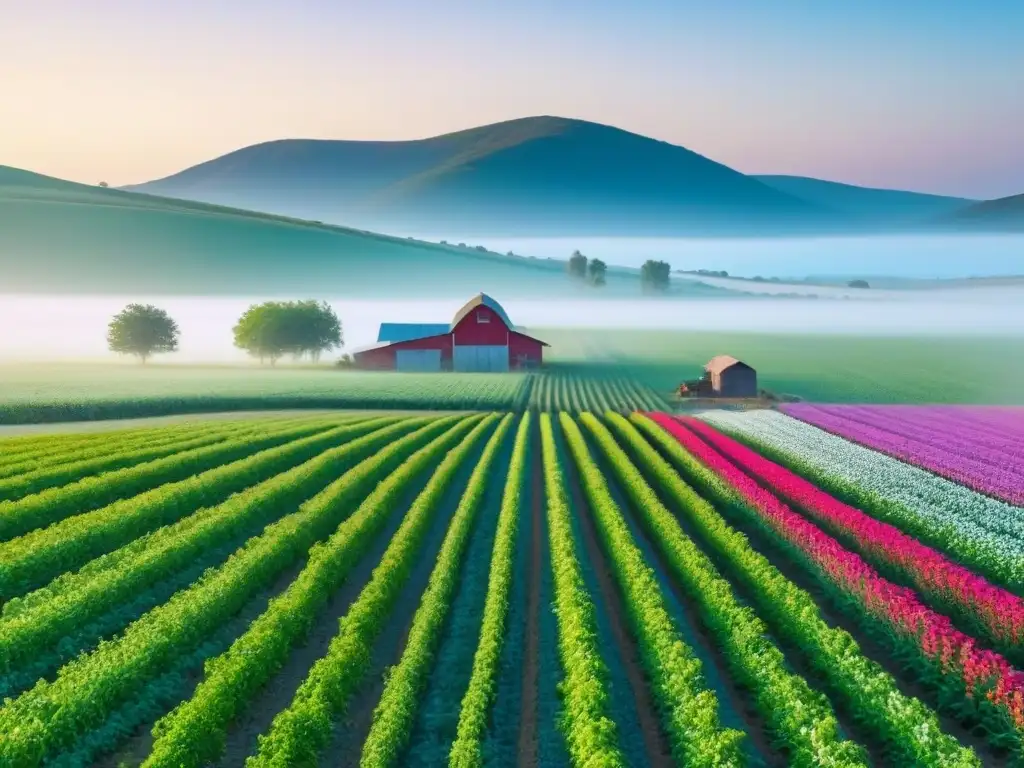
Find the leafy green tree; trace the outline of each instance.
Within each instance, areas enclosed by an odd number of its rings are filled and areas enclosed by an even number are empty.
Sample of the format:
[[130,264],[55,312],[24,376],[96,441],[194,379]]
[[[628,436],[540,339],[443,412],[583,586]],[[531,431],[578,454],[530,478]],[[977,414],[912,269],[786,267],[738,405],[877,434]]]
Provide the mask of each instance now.
[[568,262],[568,273],[573,279],[585,280],[587,276],[588,258],[577,250],[573,252]]
[[663,292],[669,289],[671,268],[669,264],[663,261],[648,260],[641,266],[641,276],[643,289],[648,292]]
[[341,323],[331,307],[325,302],[308,301],[267,302],[249,307],[233,329],[235,346],[244,350],[261,361],[269,360],[272,365],[281,357],[288,354],[301,358],[307,355],[316,362],[322,353],[341,346],[343,342]]
[[596,258],[589,261],[588,270],[589,281],[593,286],[600,287],[606,285],[606,275],[607,265],[601,260]]
[[152,354],[178,351],[179,327],[166,311],[151,305],[132,304],[128,305],[112,319],[108,326],[107,340],[109,349],[115,353],[137,355],[143,364]]

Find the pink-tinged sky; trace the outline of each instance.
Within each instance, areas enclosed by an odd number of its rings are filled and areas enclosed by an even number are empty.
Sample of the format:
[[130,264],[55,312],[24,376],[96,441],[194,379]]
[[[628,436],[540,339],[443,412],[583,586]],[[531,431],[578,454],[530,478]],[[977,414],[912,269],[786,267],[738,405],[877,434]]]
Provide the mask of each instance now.
[[860,184],[984,198],[1024,193],[1024,2],[1018,0],[866,0],[857,4],[815,1],[567,0],[372,0],[247,0],[0,0],[0,163],[85,182],[134,183],[161,177],[245,145],[278,138],[412,139],[527,115],[549,114],[593,120],[679,144],[745,172],[807,175]]

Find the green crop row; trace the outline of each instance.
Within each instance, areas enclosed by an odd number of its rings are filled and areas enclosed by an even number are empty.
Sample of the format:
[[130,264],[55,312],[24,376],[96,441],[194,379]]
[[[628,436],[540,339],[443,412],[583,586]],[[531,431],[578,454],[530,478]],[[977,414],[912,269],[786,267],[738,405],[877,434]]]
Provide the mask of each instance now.
[[530,396],[530,405],[534,410],[552,412],[564,411],[574,413],[589,411],[603,412],[609,410],[632,412],[636,410],[657,411],[664,410],[665,404],[653,391],[635,381],[623,377],[567,373],[553,371],[533,375],[534,382]]
[[144,766],[199,767],[221,758],[227,725],[243,710],[254,694],[286,660],[292,649],[304,638],[321,608],[357,563],[391,514],[409,483],[461,440],[473,441],[467,434],[480,417],[470,417],[444,429],[442,433],[407,459],[375,489],[325,543],[314,547],[305,567],[285,592],[271,601],[266,610],[227,651],[207,664],[204,678],[191,698],[158,722],[154,730],[155,742]]
[[447,488],[451,485],[459,468],[473,449],[481,435],[492,426],[498,415],[492,415],[476,426],[471,434],[440,463],[427,485],[410,508],[384,553],[371,578],[339,623],[339,632],[332,640],[325,656],[316,662],[299,688],[289,707],[276,716],[268,733],[260,736],[258,753],[247,760],[247,768],[300,768],[317,765],[318,753],[329,741],[333,728],[333,721],[343,710],[353,690],[362,678],[370,662],[372,648],[413,568],[423,539]]
[[[744,763],[741,745],[743,732],[722,728],[719,718],[717,697],[707,687],[700,662],[683,639],[667,609],[664,596],[653,572],[633,538],[600,470],[594,463],[583,435],[571,417],[563,413],[561,417],[562,428],[579,472],[600,537],[609,556],[614,576],[623,595],[631,627],[640,647],[640,655],[652,683],[670,740],[673,757],[681,764],[699,766],[738,766]],[[807,740],[818,739],[837,724],[826,707],[811,706],[798,726],[814,726],[816,715],[824,719],[809,735]],[[808,692],[804,699],[790,698],[789,704],[816,705]],[[614,456],[611,461],[619,472],[622,456]],[[584,423],[593,430],[593,417],[584,414]],[[632,493],[635,487],[624,478]]]
[[479,644],[475,654],[470,681],[462,702],[456,737],[450,755],[450,765],[454,768],[483,768],[482,743],[490,711],[495,699],[499,663],[505,636],[515,562],[515,548],[519,522],[522,487],[526,476],[531,417],[528,413],[523,416],[516,434],[511,461],[504,489],[492,555]]
[[[709,559],[684,532],[678,522],[605,427],[593,415],[585,414],[581,420],[605,456],[653,542],[660,550],[673,575],[698,605],[703,622],[714,635],[733,674],[752,691],[757,708],[795,766],[836,765],[853,766],[866,764],[862,751],[856,744],[841,739],[838,722],[826,698],[809,687],[805,680],[789,671],[783,653],[769,640],[767,627],[751,610],[743,605]],[[642,446],[642,437],[632,432],[630,446]],[[628,422],[617,416],[617,423],[624,432],[628,432]],[[649,465],[650,457],[644,456],[645,465]]]
[[146,614],[115,639],[65,665],[52,682],[41,680],[35,687],[0,707],[0,764],[7,768],[34,766],[58,752],[71,749],[80,738],[104,722],[107,716],[122,703],[147,695],[140,689],[181,654],[186,654],[289,567],[306,554],[311,546],[334,530],[354,504],[437,431],[437,421],[397,441],[337,479],[325,490],[302,505],[299,510],[268,526],[260,536],[251,539],[222,565],[207,572],[196,584],[175,594],[169,601]]
[[[811,596],[783,576],[764,556],[752,548],[746,537],[732,528],[717,510],[681,479],[678,473],[624,418],[611,416],[609,424],[640,456],[649,475],[713,550],[726,562],[735,578],[747,585],[762,615],[766,617],[777,634],[799,648],[857,719],[881,736],[906,765],[937,766],[979,766],[978,757],[942,731],[936,714],[917,699],[902,694],[894,679],[877,664],[864,656],[848,632],[828,626]],[[735,497],[722,481],[652,421],[638,413],[631,418],[644,434],[690,477],[699,478],[702,492],[724,504],[735,504]]]
[[[253,431],[263,423],[233,421],[235,422],[213,422],[202,426],[190,425],[173,428],[167,427],[142,433],[120,434],[116,431],[106,434],[106,440],[74,445],[64,449],[54,447],[37,449],[11,458],[5,453],[0,460],[0,483],[7,487],[14,477],[47,471],[53,471],[66,465],[111,457],[116,454],[164,446],[213,435],[225,437],[242,432]],[[95,474],[88,463],[75,479],[88,474]]]
[[547,501],[548,526],[553,574],[555,611],[557,620],[559,653],[564,673],[560,687],[563,705],[562,727],[565,735],[567,750],[574,765],[625,766],[626,762],[618,743],[616,724],[609,716],[610,703],[608,672],[600,653],[593,602],[586,589],[577,555],[571,521],[571,511],[558,456],[551,416],[545,412],[539,417]]
[[334,478],[417,424],[412,420],[405,420],[397,425],[387,426],[322,453],[294,468],[232,496],[221,504],[198,512],[147,537],[144,547],[114,561],[110,567],[103,569],[95,567],[66,575],[43,591],[46,597],[32,595],[33,600],[11,601],[0,617],[0,672],[9,669],[50,647],[73,629],[84,625],[189,565],[204,553],[219,546],[233,535],[270,523],[280,511],[299,504],[323,488]]
[[388,768],[397,764],[402,752],[408,745],[419,703],[442,630],[449,613],[458,585],[461,566],[467,545],[487,489],[488,478],[499,450],[511,426],[513,417],[506,414],[488,442],[454,514],[427,586],[414,617],[407,641],[399,663],[390,671],[380,700],[375,710],[370,730],[363,746],[360,764],[363,768]]
[[144,441],[141,445],[129,444],[123,450],[85,458],[79,461],[42,466],[34,470],[9,477],[0,480],[0,500],[9,502],[91,476],[140,464],[174,454],[217,443],[225,439],[224,431],[219,428],[166,437],[159,437]]
[[250,455],[257,451],[328,430],[335,426],[331,421],[309,423],[273,428],[260,428],[211,445],[189,446],[183,444],[178,446],[181,450],[165,457],[97,475],[84,477],[67,485],[48,489],[17,500],[0,502],[0,541],[7,541],[64,520],[82,515],[165,484],[174,482]]
[[[0,544],[0,598],[19,595],[41,586],[62,573],[80,567],[92,559],[128,544],[144,534],[183,518],[203,506],[220,503],[231,495],[309,459],[328,447],[369,432],[383,424],[375,420],[340,427],[297,440],[297,433],[276,434],[240,443],[231,451],[237,460],[198,473],[187,479],[160,485],[146,492],[86,513],[67,518],[58,523]],[[178,473],[172,466],[168,472]]]

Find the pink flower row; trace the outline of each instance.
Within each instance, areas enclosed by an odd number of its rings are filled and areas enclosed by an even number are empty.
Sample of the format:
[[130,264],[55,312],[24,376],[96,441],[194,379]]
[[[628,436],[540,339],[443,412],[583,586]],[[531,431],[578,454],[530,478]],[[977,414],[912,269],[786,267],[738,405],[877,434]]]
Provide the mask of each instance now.
[[903,411],[889,415],[884,406],[877,407],[877,416],[870,416],[874,409],[854,406],[822,406],[806,404],[793,404],[782,408],[787,414],[825,430],[923,468],[979,491],[1019,505],[1024,504],[1024,469],[1018,459],[1021,447],[1013,447],[1006,441],[1014,438],[995,438],[983,433],[966,418],[960,427],[953,427],[944,419],[938,418],[935,408],[922,407],[922,413],[912,419]]
[[690,429],[695,419],[676,421],[664,414],[650,414],[653,419],[695,456],[730,485],[778,536],[803,552],[837,588],[859,599],[864,611],[884,622],[940,667],[945,674],[958,676],[970,695],[981,689],[990,701],[1005,710],[1017,728],[1024,728],[1024,673],[1018,672],[998,653],[977,647],[976,641],[954,627],[949,619],[925,606],[911,589],[894,584],[883,578],[859,556],[845,548],[756,482]]
[[1011,645],[1024,641],[1024,600],[949,559],[944,555],[898,529],[834,498],[800,476],[773,462],[701,421],[687,420],[687,426],[748,474],[771,488],[773,492],[827,527],[843,533],[857,543],[854,548],[866,557],[883,562],[900,570],[923,592],[954,603],[980,623],[995,642]]

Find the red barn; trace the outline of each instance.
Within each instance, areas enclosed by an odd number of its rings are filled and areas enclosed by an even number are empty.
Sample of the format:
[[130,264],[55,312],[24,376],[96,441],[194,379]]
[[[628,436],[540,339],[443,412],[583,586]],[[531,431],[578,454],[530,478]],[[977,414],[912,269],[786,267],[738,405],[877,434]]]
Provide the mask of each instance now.
[[542,364],[542,350],[547,344],[517,330],[500,304],[481,292],[458,311],[450,324],[413,324],[385,323],[381,325],[376,346],[354,353],[356,366],[365,369],[411,371],[503,372],[536,368]]

